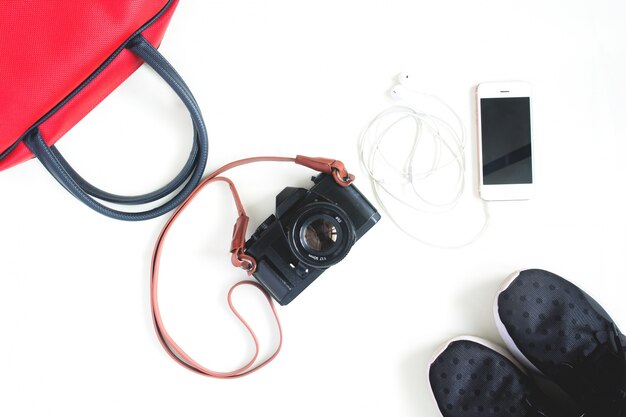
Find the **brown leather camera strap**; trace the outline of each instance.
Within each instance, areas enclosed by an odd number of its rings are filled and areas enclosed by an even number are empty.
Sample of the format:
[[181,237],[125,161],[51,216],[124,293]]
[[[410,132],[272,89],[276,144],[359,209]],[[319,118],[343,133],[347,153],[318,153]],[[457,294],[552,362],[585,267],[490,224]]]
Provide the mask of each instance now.
[[[245,237],[249,219],[246,214],[235,186],[231,180],[220,175],[229,170],[239,166],[257,162],[294,162],[312,169],[332,175],[336,183],[342,186],[349,186],[355,177],[347,172],[342,162],[333,159],[298,156],[296,158],[280,157],[260,157],[248,158],[232,162],[218,169],[206,177],[177,209],[166,223],[158,238],[153,252],[151,268],[150,297],[153,321],[158,339],[165,350],[177,363],[186,368],[201,375],[224,379],[242,377],[258,370],[273,360],[278,354],[282,346],[283,336],[282,330],[276,309],[271,297],[263,287],[255,281],[247,280],[237,283],[229,290],[227,298],[230,309],[247,330],[252,338],[255,345],[255,352],[252,358],[243,366],[235,370],[227,372],[220,372],[211,370],[201,365],[192,358],[175,342],[166,329],[161,316],[158,299],[158,286],[160,259],[165,239],[170,229],[178,217],[206,185],[219,181],[228,183],[230,189],[237,208],[238,217],[234,227],[231,248],[231,261],[234,266],[244,269],[250,276],[256,269],[256,261],[250,256],[245,254]],[[250,285],[260,290],[268,302],[276,322],[279,333],[279,339],[277,347],[272,355],[258,363],[259,343],[256,335],[250,326],[237,310],[232,301],[233,290],[242,285]]]

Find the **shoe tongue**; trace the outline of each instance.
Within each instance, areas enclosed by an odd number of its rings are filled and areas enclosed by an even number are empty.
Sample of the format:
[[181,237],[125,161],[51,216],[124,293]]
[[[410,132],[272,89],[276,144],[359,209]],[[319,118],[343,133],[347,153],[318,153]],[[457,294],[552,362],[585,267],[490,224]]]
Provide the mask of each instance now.
[[539,394],[535,392],[528,395],[524,400],[528,407],[528,412],[525,417],[571,417],[574,415],[569,411],[564,410],[559,406],[552,401],[546,399],[544,394]]
[[626,358],[623,347],[612,330],[597,332],[595,336],[599,345],[578,364],[566,364],[565,366],[570,368],[571,377],[570,382],[575,392],[579,393],[583,403],[587,404],[592,416],[626,416]]
[[623,343],[621,334],[618,329],[614,323],[609,323],[607,330],[598,332],[595,333],[595,338],[597,342],[601,345],[605,345],[609,346],[616,355],[621,357],[626,363],[626,357],[625,350],[626,348]]

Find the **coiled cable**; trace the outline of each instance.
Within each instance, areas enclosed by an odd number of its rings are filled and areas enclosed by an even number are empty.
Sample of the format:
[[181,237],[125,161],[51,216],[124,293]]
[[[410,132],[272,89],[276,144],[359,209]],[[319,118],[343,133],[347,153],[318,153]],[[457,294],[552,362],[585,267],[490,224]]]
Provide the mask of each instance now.
[[[416,105],[409,103],[405,105],[388,108],[375,116],[362,133],[358,145],[361,165],[370,177],[375,197],[382,209],[395,225],[412,238],[424,244],[435,247],[451,249],[465,247],[477,241],[484,233],[488,226],[490,219],[487,203],[482,199],[484,222],[478,231],[468,239],[458,244],[445,244],[434,242],[411,231],[400,218],[400,214],[387,203],[389,199],[406,207],[411,211],[429,215],[448,213],[457,207],[464,193],[466,168],[465,158],[466,144],[466,136],[462,121],[453,109],[442,100],[433,95],[410,92],[413,96],[423,102],[428,102],[434,111],[428,112],[418,109]],[[413,125],[412,138],[408,145],[392,141],[399,136],[396,132],[408,123]],[[440,114],[435,114],[436,107],[444,111]],[[409,136],[407,133],[400,141]],[[390,150],[395,154],[389,156]],[[397,87],[393,92],[398,92]],[[401,153],[399,159],[397,153]]]

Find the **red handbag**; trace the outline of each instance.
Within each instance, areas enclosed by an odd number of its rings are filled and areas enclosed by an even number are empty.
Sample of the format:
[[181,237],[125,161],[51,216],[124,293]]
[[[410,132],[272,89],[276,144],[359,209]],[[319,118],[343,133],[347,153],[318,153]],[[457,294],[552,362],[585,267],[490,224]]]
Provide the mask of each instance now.
[[[179,0],[46,0],[36,1],[8,0],[0,10],[0,171],[36,156],[44,166],[70,193],[93,209],[107,216],[123,220],[144,220],[161,215],[177,207],[192,191],[200,181],[207,161],[208,145],[206,130],[200,110],[188,87],[178,74],[156,49],[160,43]],[[194,143],[187,162],[181,171],[170,183],[151,193],[137,196],[121,196],[105,192],[90,184],[73,170],[54,145],[62,136],[137,69],[144,62],[151,66],[174,90],[188,109],[194,126]],[[139,205],[153,202],[168,196],[169,200],[158,207],[142,212],[125,212],[108,207],[103,202],[126,205]]]

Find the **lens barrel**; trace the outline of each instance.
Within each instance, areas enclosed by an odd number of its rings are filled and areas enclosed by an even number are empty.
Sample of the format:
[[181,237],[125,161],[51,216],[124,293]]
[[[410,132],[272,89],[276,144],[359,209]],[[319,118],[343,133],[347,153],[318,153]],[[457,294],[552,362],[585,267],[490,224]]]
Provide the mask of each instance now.
[[289,233],[289,243],[298,259],[305,264],[317,268],[327,268],[337,263],[346,256],[355,241],[355,235],[354,226],[345,212],[337,206],[323,202],[314,202],[303,207],[298,214]]

